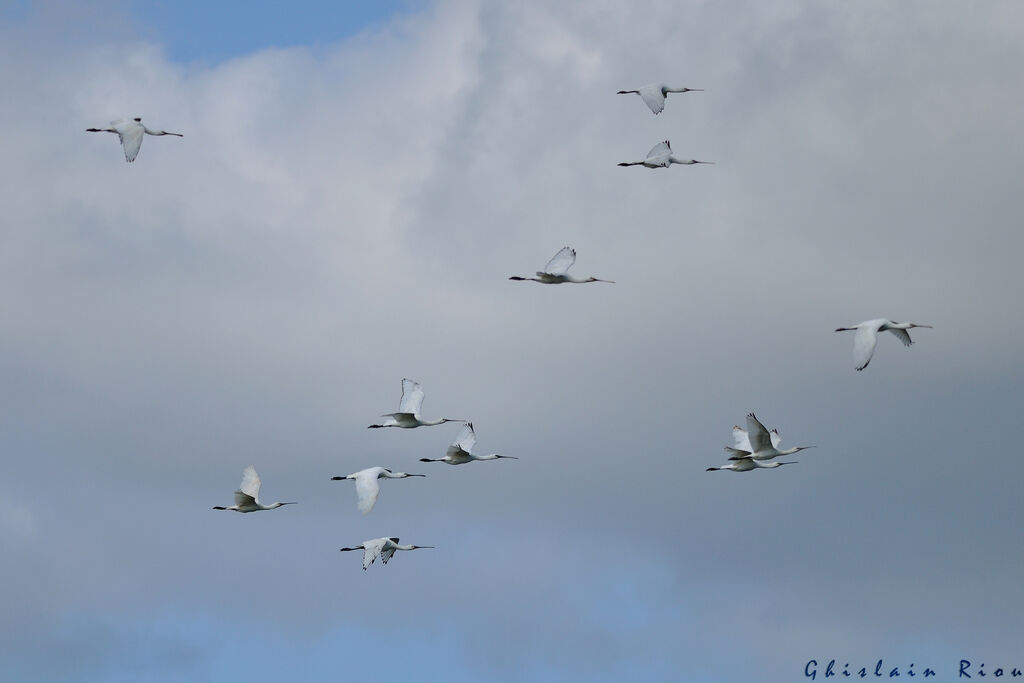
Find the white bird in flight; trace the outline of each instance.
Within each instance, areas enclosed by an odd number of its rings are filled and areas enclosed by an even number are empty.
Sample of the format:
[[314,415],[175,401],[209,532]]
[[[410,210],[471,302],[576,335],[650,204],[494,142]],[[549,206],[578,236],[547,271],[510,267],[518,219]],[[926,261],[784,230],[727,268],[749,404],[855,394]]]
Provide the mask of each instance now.
[[425,420],[420,417],[421,406],[425,395],[419,383],[407,378],[402,380],[402,394],[399,411],[395,413],[381,415],[387,418],[382,424],[372,424],[367,428],[380,428],[389,427],[412,428],[423,426],[433,426],[448,422],[465,422],[465,420],[445,418],[434,420]]
[[753,412],[746,416],[747,430],[735,425],[733,431],[735,447],[725,447],[732,454],[729,460],[739,460],[750,458],[756,461],[770,460],[778,456],[789,455],[815,446],[801,446],[780,450],[781,438],[776,428],[769,432],[757,418]]
[[422,474],[410,474],[402,472],[395,472],[383,467],[372,467],[344,476],[334,476],[331,480],[354,480],[358,497],[358,508],[365,516],[374,506],[380,491],[379,478],[386,478],[426,477]]
[[882,331],[891,331],[906,347],[914,344],[907,330],[918,327],[931,328],[933,326],[913,323],[899,323],[886,319],[876,319],[863,322],[853,327],[846,327],[836,328],[835,332],[844,331],[855,331],[853,355],[856,370],[861,371],[870,363],[877,341],[877,332]]
[[762,468],[775,468],[787,464],[796,464],[796,461],[780,462],[779,461],[767,463],[755,460],[750,457],[746,457],[736,460],[734,460],[725,465],[718,467],[709,467],[705,471],[728,470],[738,472],[744,472]]
[[629,166],[642,165],[649,168],[667,168],[672,164],[690,165],[697,164],[713,164],[716,162],[700,161],[693,159],[680,159],[673,156],[669,141],[666,140],[654,146],[647,154],[646,158],[642,161],[628,162],[621,162],[617,166]]
[[140,116],[130,120],[120,120],[111,122],[111,128],[90,128],[85,130],[89,132],[107,132],[116,133],[119,137],[127,162],[133,162],[140,149],[144,134],[159,136],[169,135],[183,137],[182,134],[163,131],[150,130],[143,124]]
[[413,550],[423,548],[433,548],[433,546],[399,545],[399,537],[391,537],[391,538],[384,537],[366,541],[358,546],[341,548],[340,551],[344,552],[347,551],[364,550],[363,563],[363,569],[366,570],[380,555],[383,565],[388,562],[397,550]]
[[473,424],[470,422],[463,426],[455,440],[448,448],[446,454],[443,458],[420,458],[421,462],[445,462],[451,465],[457,465],[467,463],[475,460],[512,459],[519,459],[515,456],[511,456],[495,454],[483,455],[476,455],[472,453],[476,440]]
[[275,502],[268,505],[261,504],[258,499],[262,481],[251,464],[243,472],[243,477],[239,489],[234,492],[235,505],[226,507],[222,506],[213,506],[214,510],[232,510],[242,513],[246,513],[263,510],[269,510],[290,504],[297,504],[293,502]]
[[615,281],[606,280],[590,277],[584,279],[576,278],[567,274],[568,269],[576,262],[576,251],[567,246],[557,252],[546,265],[543,271],[536,271],[536,277],[509,276],[508,280],[523,281],[533,281],[545,284],[603,282],[610,283]]
[[656,115],[661,113],[665,106],[666,98],[668,93],[682,93],[696,91],[703,91],[703,89],[688,88],[684,87],[680,88],[673,88],[663,84],[650,84],[641,87],[637,90],[622,90],[617,92],[617,94],[638,94],[652,111]]

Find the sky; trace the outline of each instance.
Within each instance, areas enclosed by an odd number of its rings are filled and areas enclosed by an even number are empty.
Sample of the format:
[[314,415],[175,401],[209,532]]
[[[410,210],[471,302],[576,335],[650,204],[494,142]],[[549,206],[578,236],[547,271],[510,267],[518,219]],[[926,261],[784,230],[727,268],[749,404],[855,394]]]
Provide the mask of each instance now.
[[[959,661],[1024,670],[1020,530],[1022,461],[1000,436],[1017,427],[1024,396],[1020,178],[1024,177],[1024,8],[1019,3],[682,1],[288,3],[76,3],[56,1],[0,4],[0,122],[5,130],[0,162],[0,504],[0,679],[23,681],[415,680],[420,681],[804,680],[809,660],[858,668],[935,669],[937,681],[956,680]],[[456,466],[418,461],[442,456],[459,426],[366,430],[380,415],[397,409],[403,376],[423,383],[425,416],[472,419],[481,451],[520,458]],[[745,473],[704,471],[726,462],[732,427],[753,410],[787,445],[814,445],[786,467]],[[832,330],[880,317],[927,324],[909,349],[885,333],[867,370],[854,372],[851,334]],[[377,465],[428,476],[384,482],[375,509],[360,516],[352,484],[329,478]],[[616,283],[548,286],[506,279],[535,272],[565,244],[579,252],[573,273]],[[185,137],[146,137],[136,162],[127,165],[114,135],[84,132],[130,116]],[[256,515],[221,511],[250,463],[263,477],[262,500],[299,503]],[[347,547],[382,535],[436,548],[405,553],[365,570]],[[672,95],[660,116],[618,91],[658,81],[705,91]],[[667,138],[678,156],[716,165],[618,168]]]

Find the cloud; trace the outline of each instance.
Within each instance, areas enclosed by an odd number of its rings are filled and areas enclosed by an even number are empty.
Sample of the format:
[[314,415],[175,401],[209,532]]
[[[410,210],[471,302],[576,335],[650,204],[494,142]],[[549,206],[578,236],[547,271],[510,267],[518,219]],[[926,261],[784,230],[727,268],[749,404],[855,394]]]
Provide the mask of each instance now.
[[[326,641],[353,628],[405,645],[439,629],[440,668],[468,680],[479,670],[505,680],[687,671],[712,681],[791,676],[812,654],[849,648],[881,655],[890,642],[975,644],[995,630],[1016,636],[1015,460],[1000,457],[1020,394],[1020,192],[1019,127],[1007,112],[1020,109],[1020,10],[1008,4],[967,11],[954,5],[650,4],[439,3],[332,46],[263,50],[215,65],[178,64],[119,24],[90,31],[35,18],[3,33],[0,84],[18,105],[0,111],[8,136],[0,172],[4,248],[0,250],[0,412],[7,456],[3,487],[18,494],[0,514],[11,597],[0,628],[11,637],[87,642],[94,623],[130,623],[129,613],[180,609],[182,623],[250,619]],[[395,409],[402,376],[423,382],[426,414],[473,418],[482,447],[520,460],[422,468],[429,477],[383,498],[369,517],[355,515],[352,491],[328,478],[374,464],[410,470],[420,457],[440,457],[457,429],[366,430],[378,415]],[[731,426],[754,409],[792,444],[817,444],[789,469],[740,475],[702,471],[724,460]],[[853,372],[849,339],[830,330],[879,315],[933,324],[911,349],[882,338],[870,369]],[[385,534],[438,547],[365,572],[336,548]],[[575,272],[616,280],[617,284],[547,287],[505,279],[535,270],[566,243],[579,251]],[[262,473],[267,498],[300,503],[263,515],[216,514],[250,462]],[[147,138],[135,164],[125,164],[114,136],[83,129],[134,114],[185,138]],[[616,167],[667,137],[678,152],[719,163],[660,171]],[[660,117],[616,91],[660,79],[707,90],[673,97]],[[163,632],[140,638],[172,649],[196,645]],[[749,664],[728,656],[734,642],[754,643]],[[119,637],[90,646],[115,654],[133,646]]]

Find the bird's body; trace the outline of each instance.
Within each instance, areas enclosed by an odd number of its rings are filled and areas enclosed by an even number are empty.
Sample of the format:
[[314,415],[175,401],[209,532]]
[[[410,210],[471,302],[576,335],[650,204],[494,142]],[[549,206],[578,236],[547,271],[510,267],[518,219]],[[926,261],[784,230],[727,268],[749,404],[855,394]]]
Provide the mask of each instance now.
[[249,465],[243,472],[243,477],[239,489],[234,492],[235,506],[216,506],[212,509],[221,510],[232,510],[242,513],[275,509],[284,505],[297,504],[293,502],[277,502],[266,505],[260,504],[258,497],[261,486],[261,481],[253,466]]
[[617,94],[638,94],[655,115],[659,114],[663,111],[666,102],[666,98],[669,93],[682,93],[696,91],[703,91],[703,89],[689,88],[684,87],[680,88],[670,87],[664,84],[648,84],[636,90],[622,90],[617,92]]
[[537,271],[534,277],[512,276],[508,279],[518,281],[533,281],[545,284],[578,283],[600,282],[613,283],[613,281],[598,279],[593,277],[583,278],[577,278],[567,274],[568,269],[576,262],[576,251],[567,246],[557,252],[549,261],[543,271]]
[[705,469],[708,471],[727,470],[737,472],[745,472],[757,469],[762,469],[775,468],[787,464],[795,464],[795,462],[772,462],[768,463],[755,460],[749,456],[735,460],[731,460],[728,464],[718,467],[710,467]]
[[141,146],[144,135],[162,136],[169,135],[183,137],[182,134],[150,129],[143,125],[140,116],[130,120],[126,119],[112,122],[109,128],[90,128],[85,130],[89,132],[108,132],[117,134],[122,145],[125,156],[127,162],[133,162],[137,156]]
[[665,140],[652,147],[644,160],[632,162],[621,162],[617,166],[631,166],[640,165],[650,168],[667,168],[672,164],[690,165],[697,164],[713,164],[716,162],[700,161],[693,159],[679,159],[673,155],[670,145],[670,141]]
[[390,478],[423,477],[427,475],[417,474],[410,474],[402,472],[395,472],[383,467],[372,467],[344,476],[334,476],[331,480],[354,480],[358,498],[358,508],[365,516],[374,506],[380,491],[379,478]]
[[749,458],[758,461],[766,461],[782,455],[789,455],[815,446],[801,446],[780,450],[781,438],[776,428],[769,432],[756,417],[753,412],[746,417],[747,431],[738,426],[733,427],[734,448],[725,447],[732,454],[729,460],[739,460]]
[[402,396],[399,412],[381,415],[388,419],[380,424],[369,425],[369,428],[397,427],[402,428],[414,428],[422,426],[433,426],[448,422],[464,422],[464,420],[445,418],[433,420],[424,420],[420,415],[424,394],[420,384],[410,379],[402,379]]
[[867,367],[871,360],[877,343],[877,334],[881,331],[891,331],[906,347],[914,344],[907,330],[918,327],[929,328],[933,326],[913,323],[900,323],[887,319],[876,319],[863,322],[853,327],[836,328],[835,332],[844,331],[855,331],[853,356],[856,370],[860,371]]
[[366,570],[380,555],[383,565],[388,562],[397,550],[413,550],[423,548],[434,548],[432,546],[400,545],[398,537],[384,537],[366,541],[358,546],[342,548],[339,550],[343,552],[347,551],[364,550],[363,563],[363,569]]
[[446,454],[443,458],[420,458],[421,462],[444,462],[451,465],[464,464],[475,460],[512,459],[518,459],[517,457],[497,454],[481,455],[472,454],[472,450],[476,442],[475,431],[471,422],[463,426],[455,440],[448,448]]

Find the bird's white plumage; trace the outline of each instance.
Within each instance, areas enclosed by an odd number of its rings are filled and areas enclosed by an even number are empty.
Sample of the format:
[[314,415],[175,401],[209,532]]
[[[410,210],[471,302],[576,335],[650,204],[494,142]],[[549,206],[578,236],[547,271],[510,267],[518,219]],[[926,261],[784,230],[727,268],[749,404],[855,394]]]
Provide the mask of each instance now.
[[889,331],[905,345],[910,347],[913,343],[908,330],[917,327],[931,328],[930,325],[911,323],[900,323],[887,319],[873,319],[848,328],[837,328],[836,331],[855,331],[853,355],[856,370],[863,370],[870,362],[877,344],[878,331]]
[[622,166],[636,166],[638,165],[653,169],[658,168],[668,168],[672,164],[688,165],[699,164],[714,164],[714,162],[700,161],[693,159],[680,159],[673,156],[669,140],[665,140],[653,147],[648,153],[644,160],[632,162],[622,162],[617,165]]
[[141,146],[144,134],[144,128],[141,124],[134,121],[121,121],[112,123],[112,127],[117,131],[125,155],[126,161],[133,162],[137,156]]
[[240,490],[236,490],[234,494],[234,500],[235,504],[239,509],[254,507],[259,504],[256,498]]
[[750,454],[744,451],[739,451],[727,447],[727,450],[734,453],[727,464],[717,467],[709,467],[706,471],[723,470],[738,472],[745,472],[762,468],[769,469],[776,468],[785,464],[794,464],[791,462],[772,462],[768,463],[759,461],[751,457]]
[[342,548],[341,551],[354,551],[360,549],[364,549],[363,560],[363,569],[366,570],[375,560],[379,555],[382,559],[382,563],[386,565],[397,550],[412,550],[426,548],[432,548],[433,546],[400,545],[398,537],[384,537],[366,541],[358,546]]
[[799,446],[787,449],[780,449],[781,439],[777,429],[768,431],[753,412],[746,416],[747,430],[737,426],[733,426],[733,438],[735,447],[725,447],[730,454],[730,460],[737,460],[748,457],[756,461],[766,461],[771,460],[781,455],[789,455],[814,446]]
[[647,153],[646,158],[649,160],[666,155],[668,155],[672,153],[669,140],[665,140],[657,144]]
[[248,496],[258,503],[258,499],[261,486],[261,479],[251,464],[244,469],[242,481],[239,488],[239,492]]
[[420,384],[413,380],[406,378],[402,380],[402,397],[400,403],[399,413],[409,413],[417,417],[419,416],[425,395]]
[[362,566],[364,570],[370,566],[380,554],[385,545],[390,539],[386,538],[380,538],[367,541],[363,543],[364,553]]
[[371,475],[359,476],[355,477],[355,484],[358,500],[358,508],[362,514],[367,514],[374,506],[377,500],[380,489],[379,481],[375,472]]
[[181,134],[168,132],[160,130],[150,130],[143,125],[140,118],[124,119],[111,122],[110,128],[101,129],[93,128],[87,129],[87,132],[109,132],[116,133],[122,146],[127,162],[133,162],[138,155],[144,135],[163,136],[168,135],[182,137]]
[[536,271],[536,277],[510,276],[509,280],[528,280],[546,284],[577,283],[602,282],[613,283],[613,281],[599,279],[594,277],[580,278],[568,275],[568,270],[574,265],[576,258],[576,251],[570,247],[566,246],[561,249],[551,258],[542,271]]
[[910,347],[913,343],[907,330],[891,327],[885,329],[895,336],[906,346]]
[[376,428],[387,427],[414,428],[422,426],[433,426],[452,421],[458,422],[463,421],[458,419],[442,418],[434,420],[428,420],[421,418],[420,413],[424,397],[424,393],[420,384],[413,380],[406,378],[402,380],[402,396],[400,402],[399,412],[381,415],[386,418],[381,424],[369,425]]
[[883,321],[872,321],[878,323],[878,325],[868,325],[862,324],[858,327],[854,337],[854,350],[853,352],[856,370],[863,370],[870,362],[877,343],[877,333]]
[[[752,452],[752,447],[746,430],[738,426],[734,426],[733,431],[733,435],[735,448],[743,451]],[[777,429],[770,430],[770,436],[773,447],[778,448],[781,443],[781,437]]]
[[635,93],[639,95],[645,103],[655,115],[659,114],[664,110],[668,93],[680,93],[703,90],[683,87],[671,87],[663,83],[656,83],[642,86],[636,90],[626,90],[618,91],[618,94],[628,94]]
[[575,262],[576,258],[576,254],[575,249],[565,246],[554,255],[549,261],[545,267],[543,272],[550,275],[564,275]]
[[649,85],[638,88],[638,93],[643,100],[654,114],[660,114],[664,109],[666,98],[661,85]]
[[476,439],[475,430],[471,422],[465,424],[460,430],[455,439],[449,447],[449,453],[456,451],[461,450],[467,453],[471,453],[476,443]]
[[377,466],[364,469],[345,476],[334,476],[331,480],[353,480],[355,484],[360,512],[365,515],[373,509],[379,495],[381,478],[393,478],[422,477],[426,475],[410,474],[403,472],[393,472],[387,468]]
[[424,462],[444,462],[451,465],[459,465],[478,460],[511,459],[518,459],[514,456],[500,455],[495,453],[484,455],[477,455],[471,452],[476,443],[476,437],[473,425],[470,421],[458,433],[455,440],[449,445],[443,458],[420,458]]
[[390,538],[384,545],[381,551],[381,559],[383,564],[387,564],[397,550],[396,544],[398,543],[399,538]]
[[265,510],[275,509],[284,505],[295,504],[278,502],[267,505],[260,503],[258,499],[261,486],[261,481],[253,466],[249,465],[244,469],[241,484],[234,494],[235,505],[230,507],[217,506],[213,509],[222,510],[233,510],[243,513]]
[[768,431],[753,413],[747,415],[747,434],[751,447],[751,452],[754,453],[764,451],[772,447],[772,442]]

